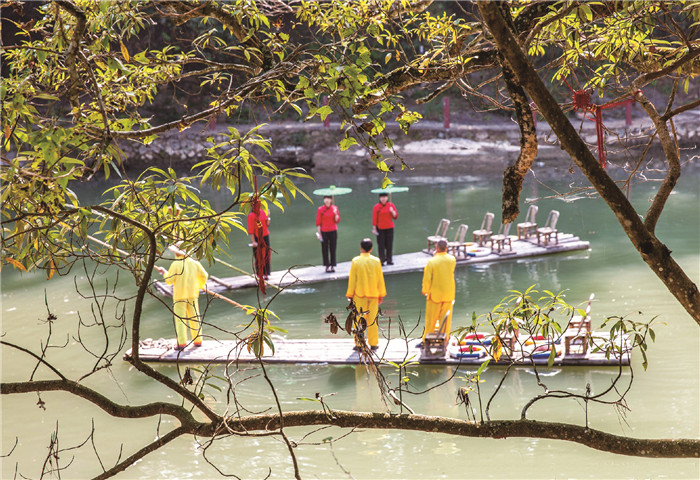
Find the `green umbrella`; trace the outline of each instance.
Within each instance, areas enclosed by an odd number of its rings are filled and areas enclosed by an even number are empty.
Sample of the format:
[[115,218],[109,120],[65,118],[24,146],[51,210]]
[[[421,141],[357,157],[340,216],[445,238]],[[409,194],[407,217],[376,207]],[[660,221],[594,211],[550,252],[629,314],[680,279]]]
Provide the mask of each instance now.
[[382,194],[380,193],[385,193],[389,194],[394,193],[399,193],[408,191],[410,189],[407,187],[401,187],[391,184],[384,188],[379,188],[371,190],[371,193]]
[[331,185],[327,188],[323,188],[312,191],[314,195],[327,196],[332,196],[343,195],[352,192],[352,188],[342,187],[336,187],[335,185]]

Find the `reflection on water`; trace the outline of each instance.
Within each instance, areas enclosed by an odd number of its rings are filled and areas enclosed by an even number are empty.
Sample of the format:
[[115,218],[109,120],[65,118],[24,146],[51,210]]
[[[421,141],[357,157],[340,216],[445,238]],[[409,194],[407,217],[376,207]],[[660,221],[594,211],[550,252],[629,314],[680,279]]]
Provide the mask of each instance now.
[[[699,339],[696,325],[658,281],[626,239],[610,210],[598,199],[583,198],[569,204],[555,200],[539,201],[541,221],[553,207],[561,212],[559,228],[591,242],[591,251],[509,262],[458,267],[455,273],[457,293],[453,326],[470,325],[472,313],[485,314],[511,290],[523,290],[532,285],[554,291],[567,290],[567,301],[577,305],[594,292],[593,323],[598,326],[607,315],[625,315],[642,310],[641,321],[659,315],[656,342],[649,347],[650,369],[642,371],[639,358],[634,357],[635,383],[626,400],[630,410],[624,419],[610,406],[589,406],[590,426],[614,433],[639,437],[695,437],[700,430]],[[346,431],[335,429],[291,429],[290,434],[296,441],[309,434],[297,449],[304,477],[345,478],[347,469],[354,478],[587,478],[595,475],[591,465],[605,465],[604,477],[698,478],[699,461],[620,458],[564,442],[524,439],[495,440],[462,438],[416,432],[362,431],[343,438]],[[155,437],[157,420],[114,421],[86,403],[64,395],[44,393],[47,411],[38,409],[36,395],[3,399],[3,446],[13,445],[15,432],[20,432],[20,445],[2,464],[2,478],[13,477],[15,461],[25,462],[46,446],[58,420],[65,445],[79,444],[90,431],[90,418],[97,419],[98,446],[105,454],[123,442],[126,455]],[[396,228],[395,254],[419,250],[443,217],[453,220],[450,237],[461,222],[476,230],[486,211],[499,212],[501,183],[468,176],[442,179],[423,177],[402,181],[411,191],[392,197],[400,213]],[[72,278],[56,278],[47,283],[40,275],[20,275],[6,269],[2,271],[3,329],[6,342],[46,336],[44,293],[57,318],[54,337],[73,343],[76,312],[90,306],[75,296]],[[377,385],[363,367],[318,365],[277,365],[266,368],[285,410],[321,408],[313,399],[318,392],[331,408],[385,411]],[[289,338],[332,338],[322,319],[330,312],[345,320],[345,281],[290,288],[271,304]],[[685,179],[659,222],[658,234],[692,278],[700,278],[698,205],[700,201],[697,179]],[[216,442],[205,455],[223,465],[225,472],[253,478],[266,477],[270,465],[273,478],[290,478],[292,471],[285,446],[274,438],[230,438]],[[320,247],[313,235],[315,205],[299,201],[272,216],[271,235],[276,251],[272,261],[274,269],[320,262]],[[409,390],[402,398],[416,413],[467,418],[464,407],[456,403],[456,391],[475,370],[420,366],[410,368]],[[201,448],[190,439],[179,441],[134,466],[119,478],[212,478],[218,475],[204,460]],[[227,397],[221,377],[229,375],[237,385],[235,411],[275,411],[271,390],[258,367],[214,366],[210,385],[205,389],[206,401],[222,409]],[[370,211],[377,198],[368,192],[377,185],[366,179],[351,183],[336,179],[333,184],[353,187],[353,194],[336,198],[341,214],[337,260],[348,261],[359,252],[359,239],[370,234]],[[382,333],[396,335],[399,320],[418,337],[425,300],[420,294],[421,272],[386,276],[388,296],[383,305]],[[121,402],[146,403],[170,395],[118,360],[109,371],[90,379],[92,385]],[[491,418],[517,419],[530,398],[543,392],[529,368],[515,368],[508,375],[490,409]],[[567,367],[541,371],[544,387],[581,394],[589,384],[593,393],[604,390],[618,373],[615,368]],[[243,331],[251,319],[229,305],[212,299],[206,306],[205,334],[229,338],[225,332]],[[530,408],[529,418],[584,424],[585,406],[574,400],[543,400]],[[171,316],[164,304],[151,298],[146,304],[143,337],[173,337]],[[77,376],[90,355],[52,349],[49,357],[66,365],[64,373]],[[247,237],[236,234],[229,250],[234,265],[249,270],[251,261]],[[479,387],[484,407],[506,370],[489,366]],[[2,349],[3,379],[10,382],[22,373],[19,353]],[[241,304],[257,305],[259,295],[252,289],[227,294]],[[98,471],[94,453],[87,451],[77,461],[79,472]],[[524,192],[529,197],[545,194],[542,186],[528,178]],[[637,187],[631,200],[642,208],[648,204],[648,193]],[[393,388],[400,381],[393,367],[380,369]],[[206,266],[218,278],[233,275],[224,265]],[[179,377],[176,366],[164,365],[157,368],[174,379]],[[159,431],[166,431],[177,423],[164,417]],[[227,202],[225,194],[209,194],[214,202]],[[72,427],[69,416],[86,419]],[[472,402],[478,410],[479,398],[473,393]],[[134,290],[123,282],[125,296]],[[565,183],[552,187],[565,192]],[[333,438],[333,451],[325,440]]]

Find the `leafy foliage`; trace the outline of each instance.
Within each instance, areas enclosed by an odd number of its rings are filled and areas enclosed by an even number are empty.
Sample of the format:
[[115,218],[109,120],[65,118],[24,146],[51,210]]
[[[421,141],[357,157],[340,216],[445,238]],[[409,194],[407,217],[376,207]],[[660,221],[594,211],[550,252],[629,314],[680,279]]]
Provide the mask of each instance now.
[[[307,175],[298,169],[282,169],[257,157],[272,148],[259,125],[246,132],[232,127],[224,134],[210,139],[205,158],[187,174],[146,164],[134,180],[123,165],[123,142],[149,144],[162,133],[183,130],[221,115],[233,117],[253,104],[262,104],[273,113],[294,112],[300,121],[339,119],[344,134],[339,149],[365,148],[368,157],[385,176],[381,186],[391,185],[390,173],[406,166],[396,153],[386,125],[395,121],[405,133],[422,118],[408,106],[407,96],[418,91],[425,103],[452,89],[489,107],[511,111],[512,105],[500,97],[501,55],[473,5],[416,1],[360,0],[353,2],[223,2],[193,1],[129,2],[62,0],[53,2],[3,2],[3,22],[13,26],[14,38],[2,46],[3,80],[0,90],[3,143],[0,189],[3,263],[23,271],[43,269],[49,279],[87,258],[101,265],[129,270],[138,289],[131,318],[127,320],[124,306],[118,319],[119,341],[98,355],[86,377],[108,366],[124,344],[129,324],[133,349],[138,351],[140,315],[154,263],[168,244],[178,241],[196,257],[211,260],[233,233],[245,234],[242,221],[256,195],[268,208],[291,203],[299,192],[294,181]],[[533,60],[542,62],[542,74],[559,82],[571,77],[584,79],[582,88],[598,88],[598,95],[628,95],[661,77],[684,83],[685,90],[698,71],[700,8],[696,2],[510,2],[498,3],[513,32]],[[123,417],[173,415],[182,425],[100,474],[108,478],[179,435],[215,436],[247,429],[229,427],[241,411],[217,413],[204,400],[211,390],[235,390],[229,376],[214,376],[205,368],[187,370],[178,383],[134,358],[133,367],[178,394],[176,402],[152,404],[145,414],[117,404],[77,382],[67,379],[44,358],[47,341],[40,354],[29,354],[59,377],[51,388],[67,390]],[[508,360],[517,352],[530,353],[528,340],[549,346],[547,362],[551,367],[557,354],[554,346],[579,310],[566,303],[562,294],[531,289],[510,292],[488,315],[474,318],[465,335],[487,326],[495,338],[488,348],[493,362]],[[613,356],[623,352],[619,339],[627,336],[642,352],[646,369],[648,341],[655,336],[648,324],[612,316],[609,340],[589,344]],[[263,307],[247,309],[251,321],[242,340],[259,357],[274,349],[273,334],[283,331],[272,324],[272,312]],[[84,203],[72,186],[99,176],[116,181],[99,203]],[[412,358],[393,365],[400,382],[387,393],[404,408],[404,394],[411,393]],[[577,398],[588,404],[615,390],[617,381],[601,395],[549,391],[538,377],[545,392],[523,407],[522,418],[531,404],[542,398]],[[483,409],[478,384],[490,361],[486,359],[459,395],[469,410],[469,394],[475,390],[487,419],[490,400]],[[279,419],[249,430],[269,429],[284,440],[299,476],[292,444],[284,433],[282,410],[278,401]],[[227,190],[231,204],[216,210],[201,194],[206,189]],[[44,391],[33,379],[13,386],[17,392]],[[317,395],[326,422],[341,418]],[[106,331],[114,326],[101,318],[93,324]],[[193,419],[192,409],[208,418],[209,424]],[[672,119],[673,94],[665,115]],[[612,403],[623,406],[624,392]]]

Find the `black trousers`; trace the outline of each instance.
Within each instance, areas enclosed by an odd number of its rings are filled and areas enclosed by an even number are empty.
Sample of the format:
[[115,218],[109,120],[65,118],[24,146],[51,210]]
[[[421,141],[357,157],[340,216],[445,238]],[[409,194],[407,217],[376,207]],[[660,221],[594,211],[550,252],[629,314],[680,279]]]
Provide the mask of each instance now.
[[323,266],[331,266],[335,267],[337,265],[336,260],[337,234],[337,230],[336,231],[322,232],[321,231],[322,241],[321,245],[322,251]]
[[[264,274],[268,276],[271,274],[271,263],[270,259],[271,255],[271,251],[268,247],[266,258],[265,256],[265,267]],[[256,273],[258,272],[257,257],[257,247],[253,247],[253,254],[255,261],[255,269]],[[262,238],[262,242],[269,247],[270,243],[269,235],[267,235]],[[256,242],[261,243],[261,241],[256,235]]]
[[380,260],[382,264],[389,263],[393,263],[393,247],[394,229],[393,228],[389,229],[378,229],[378,234],[377,238],[378,246],[378,255]]

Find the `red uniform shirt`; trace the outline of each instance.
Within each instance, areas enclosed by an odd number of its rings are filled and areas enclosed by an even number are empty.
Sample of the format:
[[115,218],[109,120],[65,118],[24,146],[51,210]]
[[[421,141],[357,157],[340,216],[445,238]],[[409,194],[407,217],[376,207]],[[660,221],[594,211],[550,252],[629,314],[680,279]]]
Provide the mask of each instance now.
[[251,211],[247,218],[248,224],[248,234],[257,234],[257,222],[261,222],[263,231],[263,236],[269,235],[268,224],[268,217],[266,213],[261,209],[258,215]]
[[391,212],[393,210],[396,214],[396,218],[398,218],[398,212],[395,206],[392,202],[387,202],[385,205],[380,202],[373,207],[373,216],[372,225],[379,229],[389,229],[394,228],[393,216]]
[[[331,205],[329,208],[323,205],[318,208],[316,218],[316,226],[320,226],[322,232],[328,232],[337,230],[337,224],[340,220],[339,211],[336,205]],[[337,216],[337,222],[336,219],[336,214]]]

